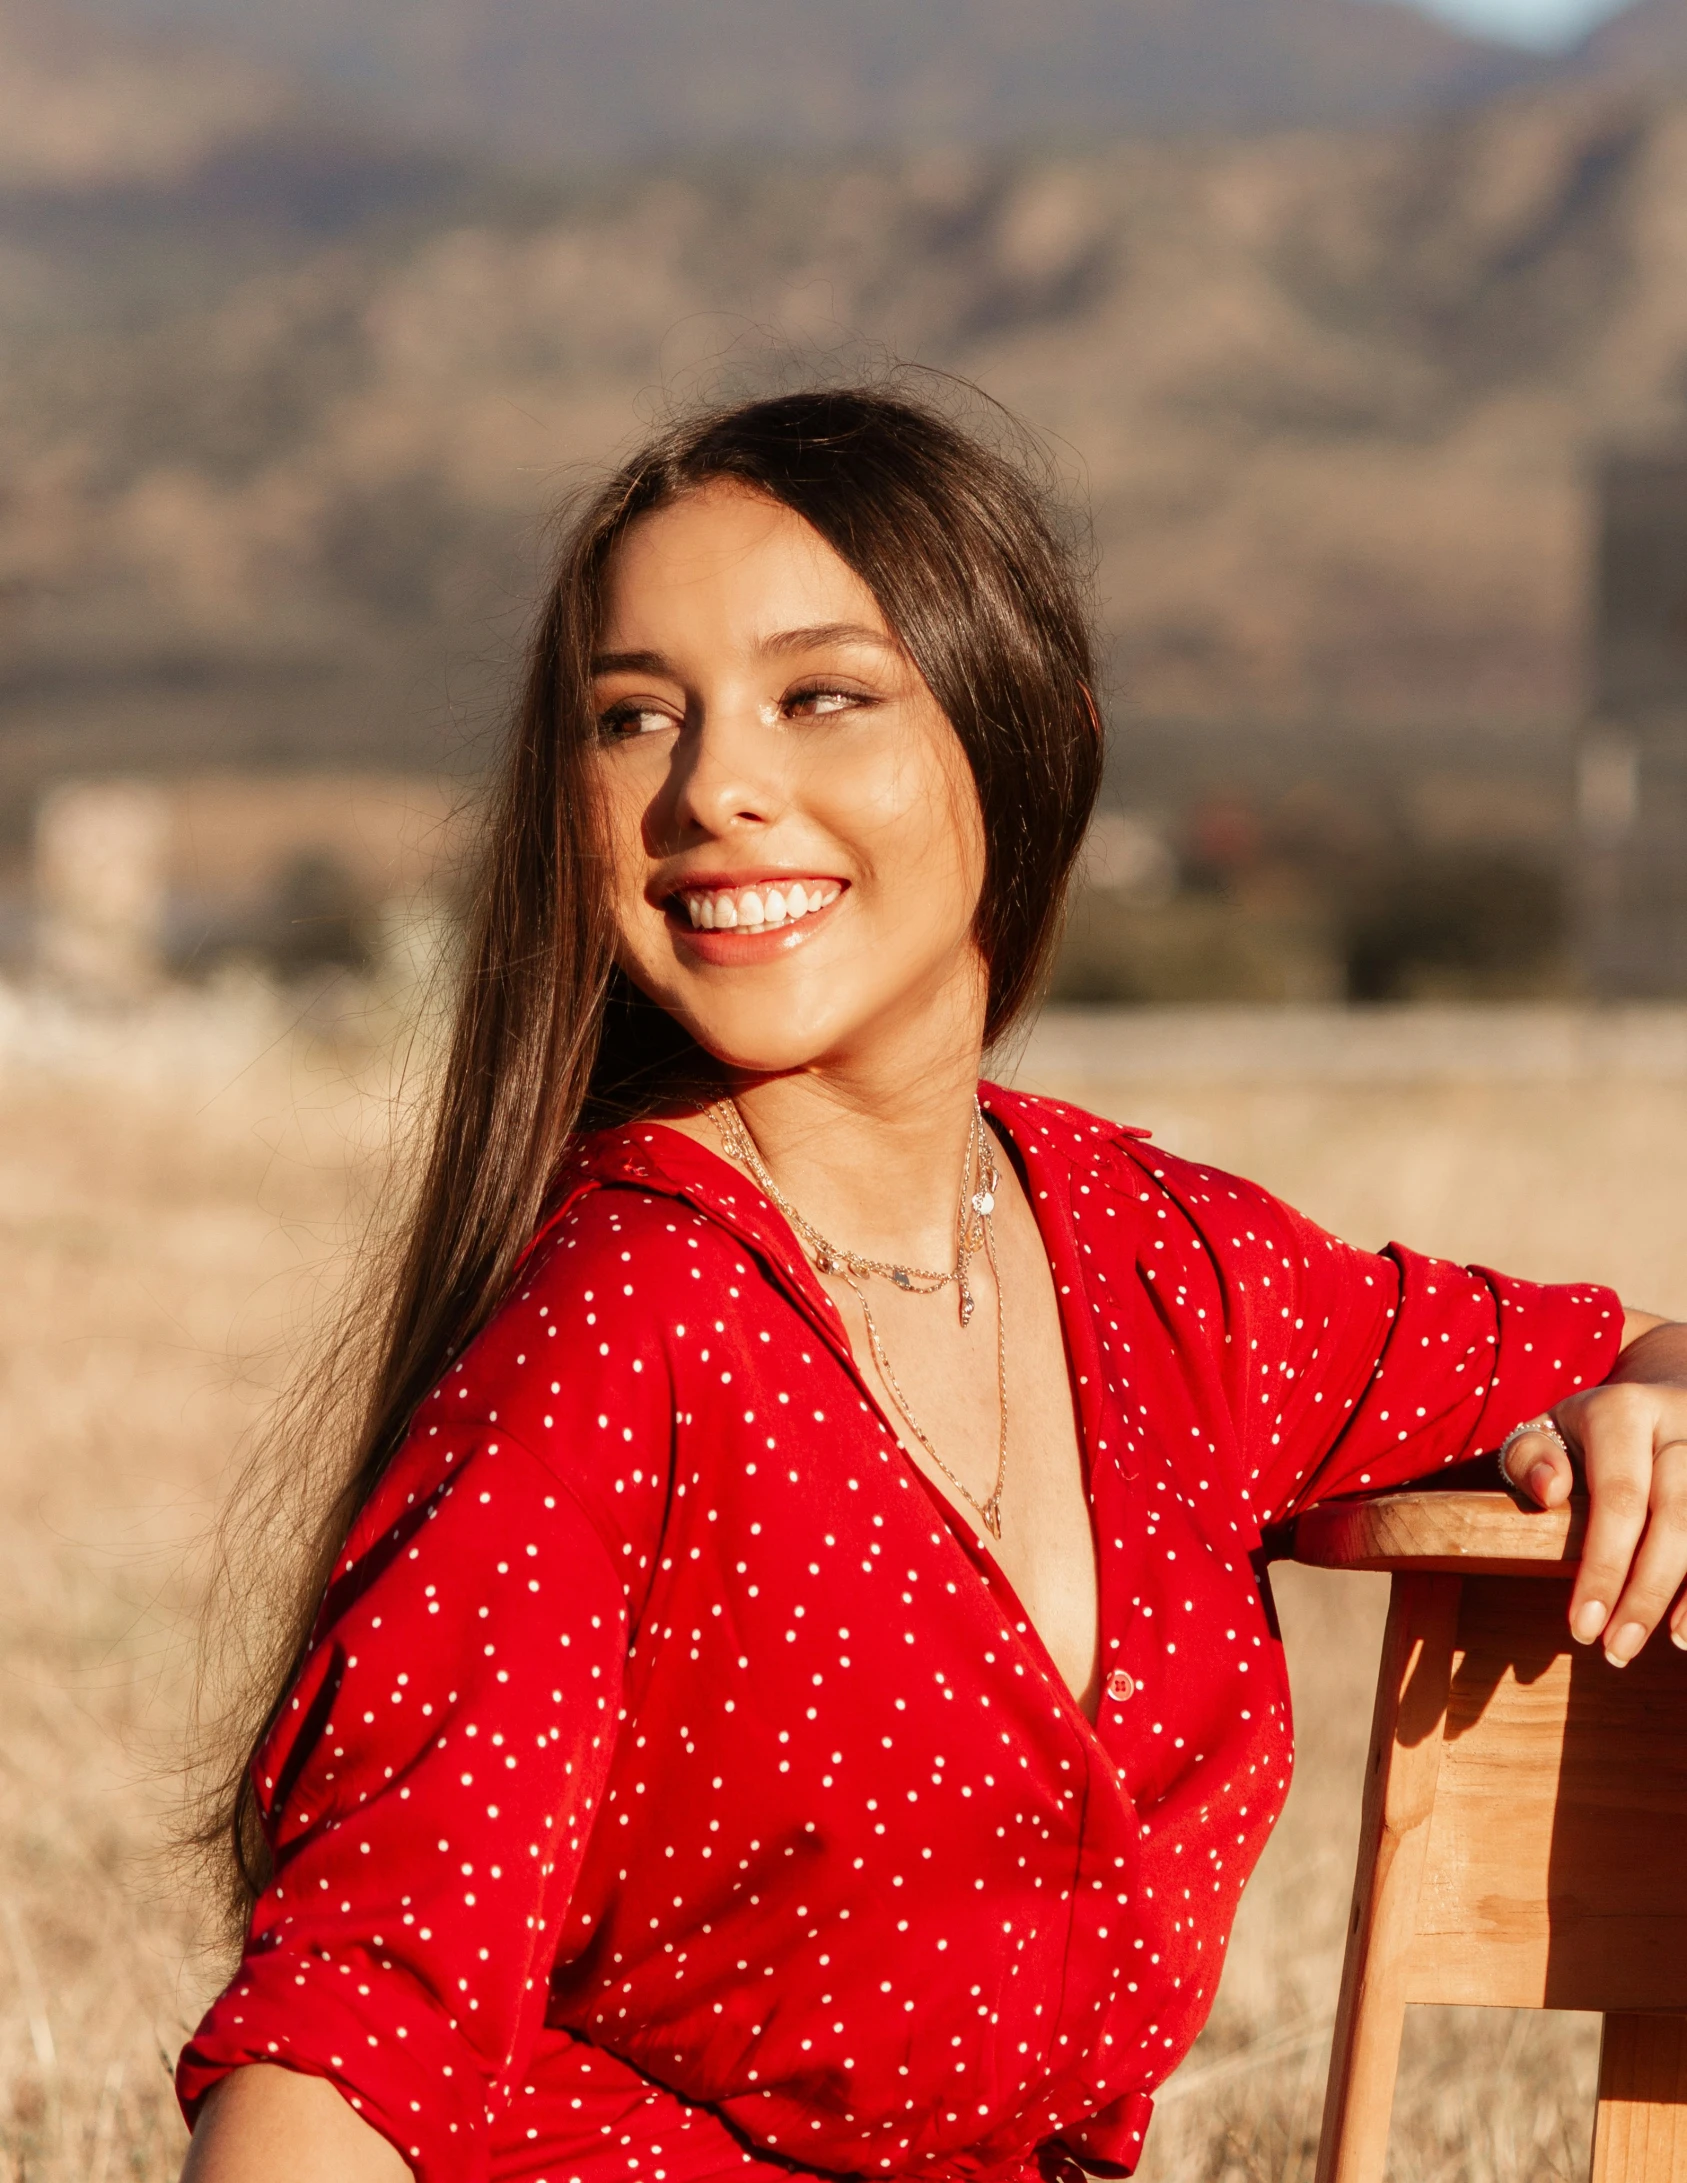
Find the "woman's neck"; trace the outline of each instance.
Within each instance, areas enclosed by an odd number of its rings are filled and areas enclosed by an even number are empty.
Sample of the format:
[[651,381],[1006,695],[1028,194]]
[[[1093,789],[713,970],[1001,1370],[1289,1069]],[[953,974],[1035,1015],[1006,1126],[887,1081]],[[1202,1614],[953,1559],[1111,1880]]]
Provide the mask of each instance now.
[[980,1061],[981,1027],[970,1009],[962,1022],[941,1028],[929,1018],[907,1037],[875,1041],[869,1050],[796,1071],[741,1081],[734,1089],[740,1111],[779,1189],[823,1235],[840,1247],[904,1263],[945,1268],[953,1259],[958,1198],[972,1125]]
[[[734,1076],[733,1097],[778,1189],[827,1239],[841,1248],[911,1266],[948,1266],[954,1262],[960,1171],[966,1163],[984,1032],[984,988],[970,967],[912,1009],[858,1030],[849,1041],[794,1070]],[[700,1117],[686,1129],[720,1151],[717,1127]]]

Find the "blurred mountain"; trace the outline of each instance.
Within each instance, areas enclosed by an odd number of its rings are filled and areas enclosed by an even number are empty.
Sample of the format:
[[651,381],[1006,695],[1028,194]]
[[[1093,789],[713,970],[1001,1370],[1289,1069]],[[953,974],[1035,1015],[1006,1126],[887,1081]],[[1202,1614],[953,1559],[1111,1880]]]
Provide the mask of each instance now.
[[1687,80],[1687,0],[1634,0],[1628,8],[1593,32],[1569,61],[1575,72],[1609,82],[1637,86],[1655,86],[1662,82]]
[[[684,161],[669,149],[574,180],[489,168],[360,118],[344,88],[0,0],[0,437],[0,827],[17,828],[40,779],[75,768],[312,757],[429,763],[492,720],[543,558],[545,513],[667,403],[811,373],[877,370],[891,354],[966,374],[1052,436],[1073,497],[1094,508],[1098,597],[1119,688],[1139,718],[1283,733],[1310,722],[1414,733],[1566,719],[1579,702],[1590,446],[1683,429],[1687,410],[1687,98],[1564,83],[1379,129],[1138,138],[1064,150],[982,146]],[[1329,0],[1335,13],[1417,33],[1414,18],[1357,0]]]
[[0,189],[39,187],[77,191],[120,185],[169,186],[229,146],[272,125],[283,102],[283,87],[273,73],[210,49],[173,47],[120,35],[38,0],[6,0],[0,11]]
[[0,0],[0,344],[15,345],[50,327],[153,319],[225,291],[243,276],[353,231],[363,236],[437,220],[487,186],[483,167],[386,124],[375,126],[343,93],[203,45],[123,31],[43,0]]
[[291,64],[378,102],[408,127],[504,158],[567,169],[606,159],[656,160],[725,149],[830,154],[873,146],[1090,139],[1117,134],[1367,122],[1462,104],[1524,79],[1535,65],[1517,51],[1464,36],[1395,0],[353,0],[292,0],[285,8],[248,0],[96,0],[112,23],[187,31],[220,47]]

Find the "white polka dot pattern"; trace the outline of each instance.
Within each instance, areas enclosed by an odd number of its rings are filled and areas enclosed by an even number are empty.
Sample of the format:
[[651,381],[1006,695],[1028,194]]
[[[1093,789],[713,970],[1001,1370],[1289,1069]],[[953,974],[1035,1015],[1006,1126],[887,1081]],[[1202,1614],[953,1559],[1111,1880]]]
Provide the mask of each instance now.
[[1292,1755],[1286,1678],[1254,1569],[1263,1527],[1317,1497],[1420,1478],[1605,1370],[1620,1340],[1620,1308],[1606,1290],[1533,1287],[1394,1250],[1377,1257],[1338,1243],[1251,1184],[1160,1154],[1074,1109],[985,1089],[1021,1158],[1054,1273],[1074,1361],[1101,1575],[1104,1699],[1095,1727],[1083,1718],[985,1547],[909,1464],[856,1373],[836,1310],[755,1188],[701,1146],[652,1124],[587,1140],[509,1302],[430,1398],[351,1538],[257,1777],[277,1862],[239,1970],[183,2054],[179,2084],[189,2113],[228,2068],[267,2058],[330,2077],[428,2183],[675,2183],[780,2166],[973,2182],[1135,2162],[1154,2087],[1185,2053],[1209,2008],[1238,1894],[1285,1797]]

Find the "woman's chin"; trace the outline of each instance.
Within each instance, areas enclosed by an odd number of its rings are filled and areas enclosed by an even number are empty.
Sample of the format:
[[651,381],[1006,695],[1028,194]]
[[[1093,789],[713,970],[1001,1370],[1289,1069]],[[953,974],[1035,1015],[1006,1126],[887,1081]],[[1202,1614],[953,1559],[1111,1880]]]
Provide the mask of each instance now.
[[784,1025],[776,1035],[763,1023],[752,1028],[688,1019],[687,1027],[700,1046],[734,1079],[763,1077],[799,1073],[822,1066],[839,1051],[840,1032],[805,1031]]
[[723,973],[717,966],[677,966],[670,960],[651,963],[646,976],[628,962],[629,975],[726,1071],[736,1077],[763,1077],[862,1065],[878,1047],[905,1053],[910,1035],[924,1042],[927,1063],[952,1035],[962,1044],[982,1023],[986,977],[969,936],[959,943],[890,965],[861,950],[827,952],[828,959],[787,955],[775,961]]

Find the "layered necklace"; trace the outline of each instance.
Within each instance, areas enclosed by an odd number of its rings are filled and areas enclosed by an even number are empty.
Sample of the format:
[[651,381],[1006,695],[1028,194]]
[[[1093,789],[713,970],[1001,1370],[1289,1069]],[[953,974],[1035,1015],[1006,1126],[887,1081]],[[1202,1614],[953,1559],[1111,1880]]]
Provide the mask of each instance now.
[[[786,1197],[770,1173],[734,1099],[716,1102],[708,1112],[720,1133],[727,1156],[746,1167],[813,1256],[818,1272],[843,1278],[859,1303],[872,1355],[901,1416],[933,1464],[964,1498],[994,1540],[1000,1538],[1008,1440],[1005,1305],[992,1221],[999,1178],[989,1131],[975,1096],[957,1206],[955,1264],[950,1271],[938,1271],[874,1259],[832,1244]],[[960,1326],[969,1327],[976,1305],[969,1278],[971,1263],[982,1248],[995,1278],[997,1298],[997,1378],[999,1429],[996,1474],[990,1495],[981,1502],[943,1459],[914,1411],[891,1365],[864,1284],[870,1277],[882,1277],[907,1294],[933,1295],[953,1284],[957,1289]]]

